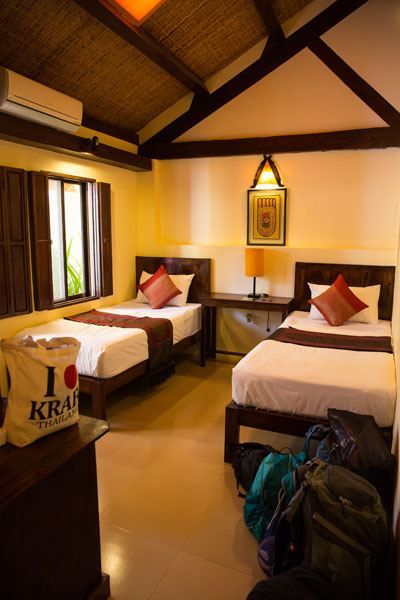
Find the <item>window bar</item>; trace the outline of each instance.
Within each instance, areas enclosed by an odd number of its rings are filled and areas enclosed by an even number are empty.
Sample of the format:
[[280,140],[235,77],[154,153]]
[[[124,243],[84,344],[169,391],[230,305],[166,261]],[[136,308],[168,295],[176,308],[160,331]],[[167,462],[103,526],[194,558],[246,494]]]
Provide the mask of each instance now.
[[68,287],[68,283],[67,260],[66,236],[65,225],[65,205],[64,184],[64,180],[59,180],[61,184],[61,197],[62,219],[62,227],[63,249],[64,275],[65,294],[65,300],[69,300]]
[[82,236],[83,258],[84,280],[84,291],[83,296],[88,296],[90,287],[89,276],[89,251],[88,236],[89,238],[88,229],[88,184],[80,183],[81,189],[81,202],[82,224]]

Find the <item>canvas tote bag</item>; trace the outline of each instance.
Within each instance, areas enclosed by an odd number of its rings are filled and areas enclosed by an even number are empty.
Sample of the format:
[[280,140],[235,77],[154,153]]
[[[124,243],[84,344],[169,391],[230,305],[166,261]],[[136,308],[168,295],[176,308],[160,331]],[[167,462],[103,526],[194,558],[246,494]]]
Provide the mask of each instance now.
[[49,340],[42,339],[35,341],[30,337],[21,339],[4,341],[0,346],[4,356],[10,378],[10,386],[4,426],[7,433],[7,441],[19,447],[25,446],[39,438],[74,424],[79,420],[78,403],[79,388],[78,383],[78,375],[75,363],[81,345],[76,339],[67,337],[53,338]]

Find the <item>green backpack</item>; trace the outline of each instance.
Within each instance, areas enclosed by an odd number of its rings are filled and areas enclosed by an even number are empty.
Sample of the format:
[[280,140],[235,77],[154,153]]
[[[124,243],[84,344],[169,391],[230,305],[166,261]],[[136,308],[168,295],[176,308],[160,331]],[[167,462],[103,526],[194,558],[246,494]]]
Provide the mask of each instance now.
[[386,570],[392,542],[391,530],[378,493],[374,486],[363,478],[341,466],[331,465],[316,459],[305,474],[305,479],[280,519],[277,530],[275,543],[274,574],[278,574],[297,564],[317,572],[328,580],[340,600],[367,600],[377,597],[386,597],[384,586],[388,581]]
[[[259,467],[253,482],[246,497],[243,510],[244,514],[244,519],[248,528],[258,541],[262,540],[269,523],[273,516],[278,503],[279,490],[281,489],[283,477],[294,470],[308,459],[308,448],[296,455],[281,453],[270,453],[264,458]],[[289,476],[288,486],[291,490],[291,480]],[[293,494],[289,493],[289,499]]]

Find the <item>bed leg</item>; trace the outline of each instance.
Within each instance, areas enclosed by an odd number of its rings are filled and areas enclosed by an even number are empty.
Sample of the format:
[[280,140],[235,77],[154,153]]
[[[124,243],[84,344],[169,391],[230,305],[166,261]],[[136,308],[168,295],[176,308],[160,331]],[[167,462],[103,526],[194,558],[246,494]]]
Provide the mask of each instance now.
[[91,392],[92,402],[92,406],[93,416],[98,419],[105,420],[107,419],[106,412],[106,401],[104,387],[102,381],[93,384]]
[[235,444],[239,442],[240,427],[239,416],[239,409],[237,405],[233,402],[232,402],[226,406],[225,413],[225,432],[224,455],[224,462],[230,462],[231,456],[231,444]]
[[202,303],[201,314],[201,326],[200,349],[200,358],[199,362],[201,368],[206,366],[207,348],[207,308]]

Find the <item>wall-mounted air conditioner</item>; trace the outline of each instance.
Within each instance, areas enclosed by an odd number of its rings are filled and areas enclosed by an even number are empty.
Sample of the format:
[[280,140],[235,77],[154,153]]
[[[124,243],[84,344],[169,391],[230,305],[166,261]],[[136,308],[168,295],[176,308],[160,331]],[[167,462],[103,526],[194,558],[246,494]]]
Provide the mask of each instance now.
[[0,66],[0,111],[25,119],[43,124],[72,134],[81,126],[83,106],[81,102],[68,96]]

